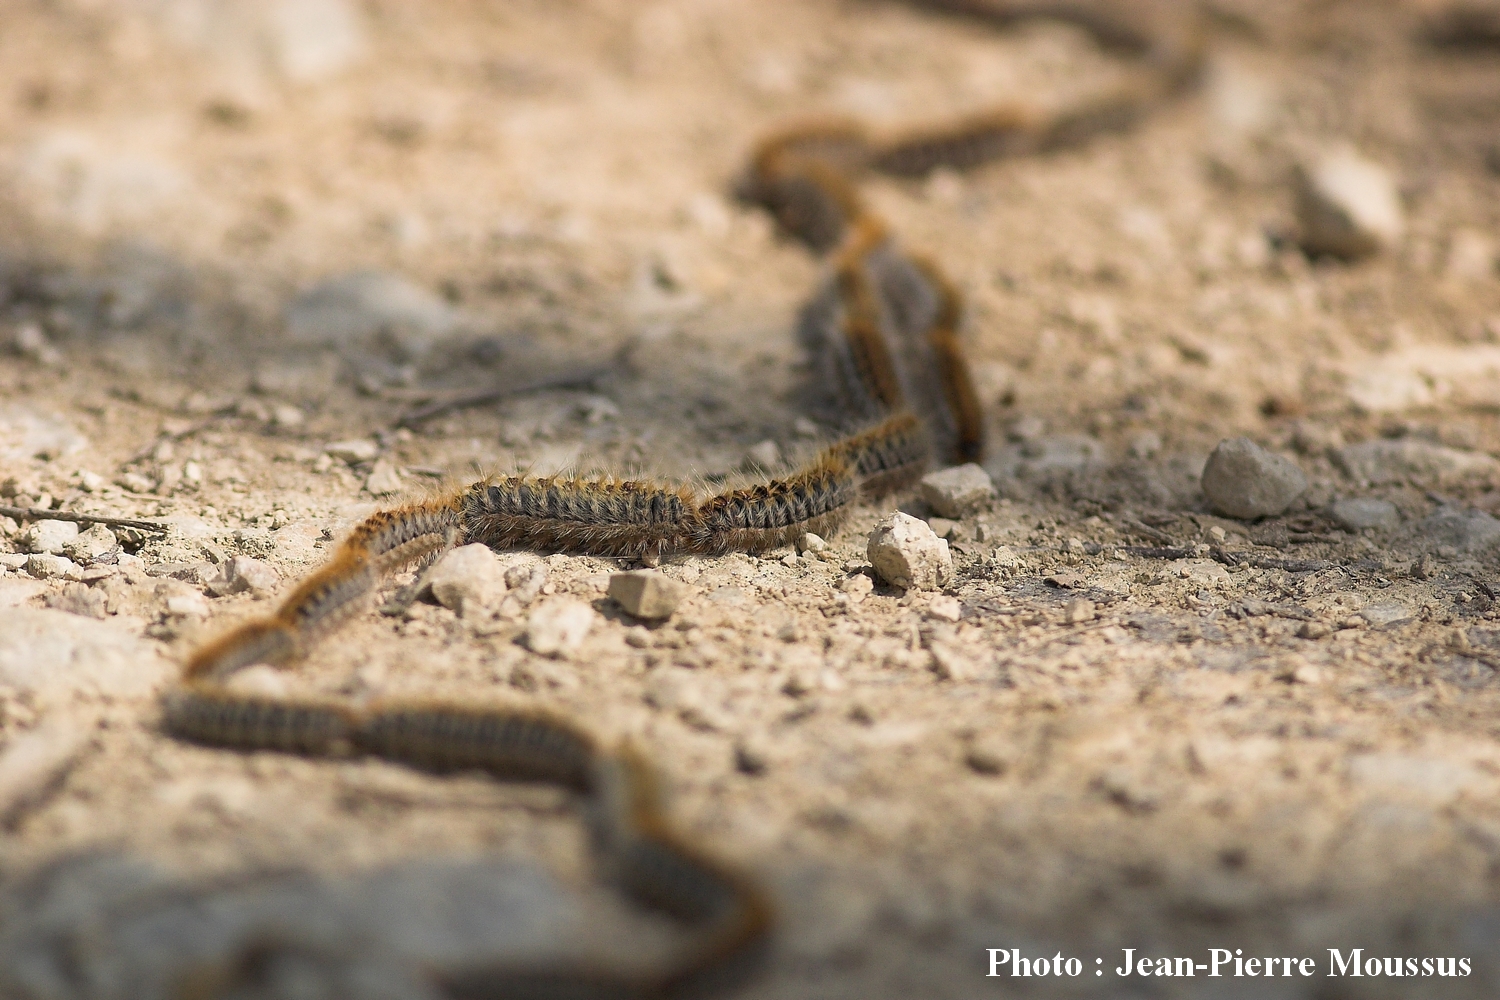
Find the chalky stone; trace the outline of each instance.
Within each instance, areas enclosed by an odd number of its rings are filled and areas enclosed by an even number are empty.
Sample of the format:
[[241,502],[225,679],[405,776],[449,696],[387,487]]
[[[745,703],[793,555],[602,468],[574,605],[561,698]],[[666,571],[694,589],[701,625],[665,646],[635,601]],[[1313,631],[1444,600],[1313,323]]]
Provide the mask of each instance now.
[[939,588],[952,577],[953,563],[946,540],[938,538],[923,520],[898,512],[876,528],[869,538],[867,556],[876,573],[890,585],[906,589],[930,590]]
[[1338,149],[1300,167],[1297,176],[1297,210],[1302,229],[1302,243],[1308,251],[1352,259],[1390,249],[1401,237],[1404,227],[1403,214],[1394,179],[1386,169],[1365,159],[1350,149]]
[[958,519],[975,512],[996,495],[995,487],[988,473],[978,465],[971,463],[931,473],[923,477],[920,483],[921,496],[936,513],[945,518]]
[[1204,470],[1201,483],[1204,494],[1215,511],[1229,517],[1251,519],[1280,514],[1306,490],[1308,483],[1301,469],[1291,460],[1263,449],[1248,438],[1240,437],[1223,440],[1210,456]]
[[637,618],[658,620],[670,617],[690,591],[688,586],[653,570],[640,570],[611,574],[607,594],[629,614]]

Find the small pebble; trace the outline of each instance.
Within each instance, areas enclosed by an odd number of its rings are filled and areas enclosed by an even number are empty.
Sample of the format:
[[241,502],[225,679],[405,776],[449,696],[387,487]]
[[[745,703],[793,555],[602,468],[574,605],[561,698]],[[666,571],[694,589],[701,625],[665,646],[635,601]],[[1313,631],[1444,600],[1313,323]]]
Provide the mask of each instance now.
[[1248,438],[1240,437],[1223,440],[1210,456],[1203,472],[1201,484],[1209,503],[1217,512],[1233,518],[1252,519],[1283,513],[1307,488],[1307,479],[1299,467],[1288,458],[1265,450]]
[[956,520],[976,512],[996,496],[996,490],[988,473],[977,464],[970,463],[930,473],[920,480],[920,496],[939,516]]
[[839,586],[840,592],[847,596],[849,604],[857,604],[861,602],[873,592],[874,584],[870,577],[862,573],[858,573],[844,579]]
[[305,416],[302,410],[295,406],[283,403],[272,408],[271,417],[271,423],[276,427],[282,429],[289,429],[302,425],[305,421]]
[[218,596],[223,596],[247,592],[258,598],[268,597],[280,584],[280,574],[268,564],[250,556],[238,555],[224,561],[205,583],[210,592]]
[[1002,776],[1011,766],[1010,752],[1007,746],[995,737],[979,736],[973,739],[967,747],[964,760],[968,767],[976,773],[987,776]]
[[437,602],[463,617],[468,618],[489,607],[497,606],[507,592],[504,565],[487,545],[475,543],[459,547],[446,553],[426,573],[425,584]]
[[893,586],[905,589],[938,589],[952,577],[953,565],[947,542],[937,537],[924,521],[898,511],[872,532],[869,538],[867,556],[876,574]]
[[167,615],[177,617],[205,618],[209,616],[210,609],[206,599],[202,593],[195,591],[170,593],[165,600],[164,606]]
[[1377,498],[1357,497],[1338,500],[1329,507],[1329,515],[1336,524],[1345,529],[1355,531],[1366,529],[1393,529],[1399,522],[1399,514],[1395,505],[1389,501]]
[[547,563],[534,557],[529,557],[505,570],[504,581],[510,592],[508,597],[516,600],[519,605],[526,606],[533,602],[548,582],[550,573]]
[[756,470],[768,470],[777,467],[781,461],[781,453],[775,441],[769,439],[760,442],[747,449],[742,465],[745,469]]
[[957,598],[946,595],[939,595],[932,598],[928,605],[926,613],[929,618],[949,622],[958,622],[962,616],[962,604]]
[[596,614],[589,605],[577,600],[565,599],[547,602],[531,613],[526,626],[526,640],[528,648],[541,655],[556,657],[568,655],[579,648],[593,626]]
[[826,541],[820,536],[814,533],[805,532],[796,541],[795,548],[799,554],[810,554],[817,555],[826,551],[828,547]]
[[33,523],[22,532],[18,540],[23,551],[34,553],[59,554],[63,552],[66,544],[76,538],[80,533],[78,524],[70,521],[52,520],[42,520]]
[[607,595],[619,604],[629,615],[646,620],[662,620],[670,617],[690,592],[688,585],[672,579],[655,570],[638,570],[612,574],[609,579]]
[[374,496],[384,496],[400,492],[402,488],[402,478],[400,473],[394,465],[383,459],[379,459],[374,463],[371,473],[365,482],[365,489]]
[[758,776],[764,774],[768,765],[767,754],[764,748],[758,742],[749,740],[739,740],[734,747],[734,763],[737,770],[748,776]]
[[932,530],[938,537],[947,539],[951,537],[955,529],[958,525],[958,522],[944,517],[933,517],[927,519],[927,523]]
[[331,443],[324,448],[324,453],[351,464],[356,464],[373,460],[379,452],[378,446],[374,441],[366,439],[356,439]]
[[1339,148],[1300,166],[1297,175],[1297,211],[1302,230],[1301,243],[1310,253],[1324,253],[1347,259],[1354,259],[1389,249],[1400,240],[1404,229],[1403,213],[1395,181],[1387,169],[1364,158],[1350,148]]

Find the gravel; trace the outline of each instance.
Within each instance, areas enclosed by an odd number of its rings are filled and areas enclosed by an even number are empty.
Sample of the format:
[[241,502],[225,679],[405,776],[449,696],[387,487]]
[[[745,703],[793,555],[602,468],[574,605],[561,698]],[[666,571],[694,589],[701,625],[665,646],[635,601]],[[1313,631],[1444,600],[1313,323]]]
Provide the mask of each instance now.
[[1403,213],[1395,181],[1390,172],[1348,148],[1340,148],[1323,154],[1301,165],[1297,173],[1297,211],[1302,230],[1302,244],[1309,252],[1353,259],[1390,249],[1400,240],[1404,229]]
[[608,596],[615,601],[629,614],[638,618],[656,620],[668,619],[692,590],[688,585],[669,578],[655,570],[639,570],[612,574],[609,579]]
[[920,482],[920,496],[939,515],[945,518],[960,519],[978,511],[996,496],[995,486],[988,473],[977,464],[970,463],[928,474]]
[[1265,450],[1248,438],[1240,437],[1221,441],[1207,460],[1201,480],[1202,489],[1212,508],[1223,515],[1241,519],[1253,519],[1283,513],[1307,488],[1307,479],[1299,467],[1288,458]]
[[866,555],[878,576],[886,582],[898,588],[924,590],[941,588],[953,575],[953,564],[947,541],[939,538],[923,520],[898,512],[876,528],[869,537]]

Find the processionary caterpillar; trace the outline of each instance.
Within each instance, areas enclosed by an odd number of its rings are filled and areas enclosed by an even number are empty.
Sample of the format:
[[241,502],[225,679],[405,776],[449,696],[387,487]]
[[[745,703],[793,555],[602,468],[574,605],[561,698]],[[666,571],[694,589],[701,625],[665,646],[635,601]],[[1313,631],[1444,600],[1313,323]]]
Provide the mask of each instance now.
[[[673,830],[661,804],[652,767],[630,747],[608,748],[568,721],[535,709],[492,709],[410,699],[355,705],[338,701],[274,699],[235,693],[224,682],[250,664],[288,665],[307,655],[316,640],[355,612],[388,576],[463,543],[653,560],[681,553],[759,552],[787,544],[804,532],[830,533],[861,497],[878,497],[912,483],[930,461],[976,460],[983,449],[982,412],[958,338],[961,298],[935,264],[907,253],[863,203],[854,180],[863,171],[916,176],[939,166],[964,168],[1002,156],[1058,148],[1134,121],[1195,77],[1200,60],[1197,44],[1166,43],[1109,14],[1122,4],[1055,4],[978,0],[928,0],[927,4],[1004,23],[1025,16],[1060,17],[1080,23],[1106,44],[1137,56],[1142,73],[1117,92],[1086,107],[1047,117],[1005,107],[943,127],[878,140],[856,122],[822,122],[785,130],[758,145],[739,191],[771,212],[784,232],[830,260],[829,277],[802,312],[800,337],[840,396],[852,430],[793,474],[704,498],[687,486],[608,478],[496,477],[449,495],[378,512],[356,528],[324,566],[299,584],[272,615],[242,625],[191,655],[182,680],[162,700],[163,728],[174,736],[215,746],[275,750],[312,756],[367,754],[429,771],[479,770],[501,781],[541,781],[561,786],[579,797],[599,866],[631,900],[677,920],[692,932],[677,957],[651,975],[592,968],[493,968],[433,970],[433,979],[453,997],[654,997],[699,995],[742,980],[766,951],[775,923],[771,902],[754,881]],[[231,989],[236,965],[230,961],[217,976],[197,977],[197,996]]]

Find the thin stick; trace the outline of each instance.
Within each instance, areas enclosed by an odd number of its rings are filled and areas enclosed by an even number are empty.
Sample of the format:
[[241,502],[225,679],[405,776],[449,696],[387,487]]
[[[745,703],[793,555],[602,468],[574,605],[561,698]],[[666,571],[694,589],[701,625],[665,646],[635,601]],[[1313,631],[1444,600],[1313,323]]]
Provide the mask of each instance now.
[[412,429],[429,420],[453,411],[495,402],[507,397],[554,389],[579,387],[591,384],[613,369],[614,365],[597,365],[513,385],[486,389],[462,394],[415,409],[398,420],[396,426]]
[[118,527],[163,533],[168,530],[167,526],[156,522],[142,520],[33,508],[24,508],[5,505],[0,505],[0,516],[6,516],[21,520],[53,520],[68,521],[83,524],[100,524],[110,527]]

